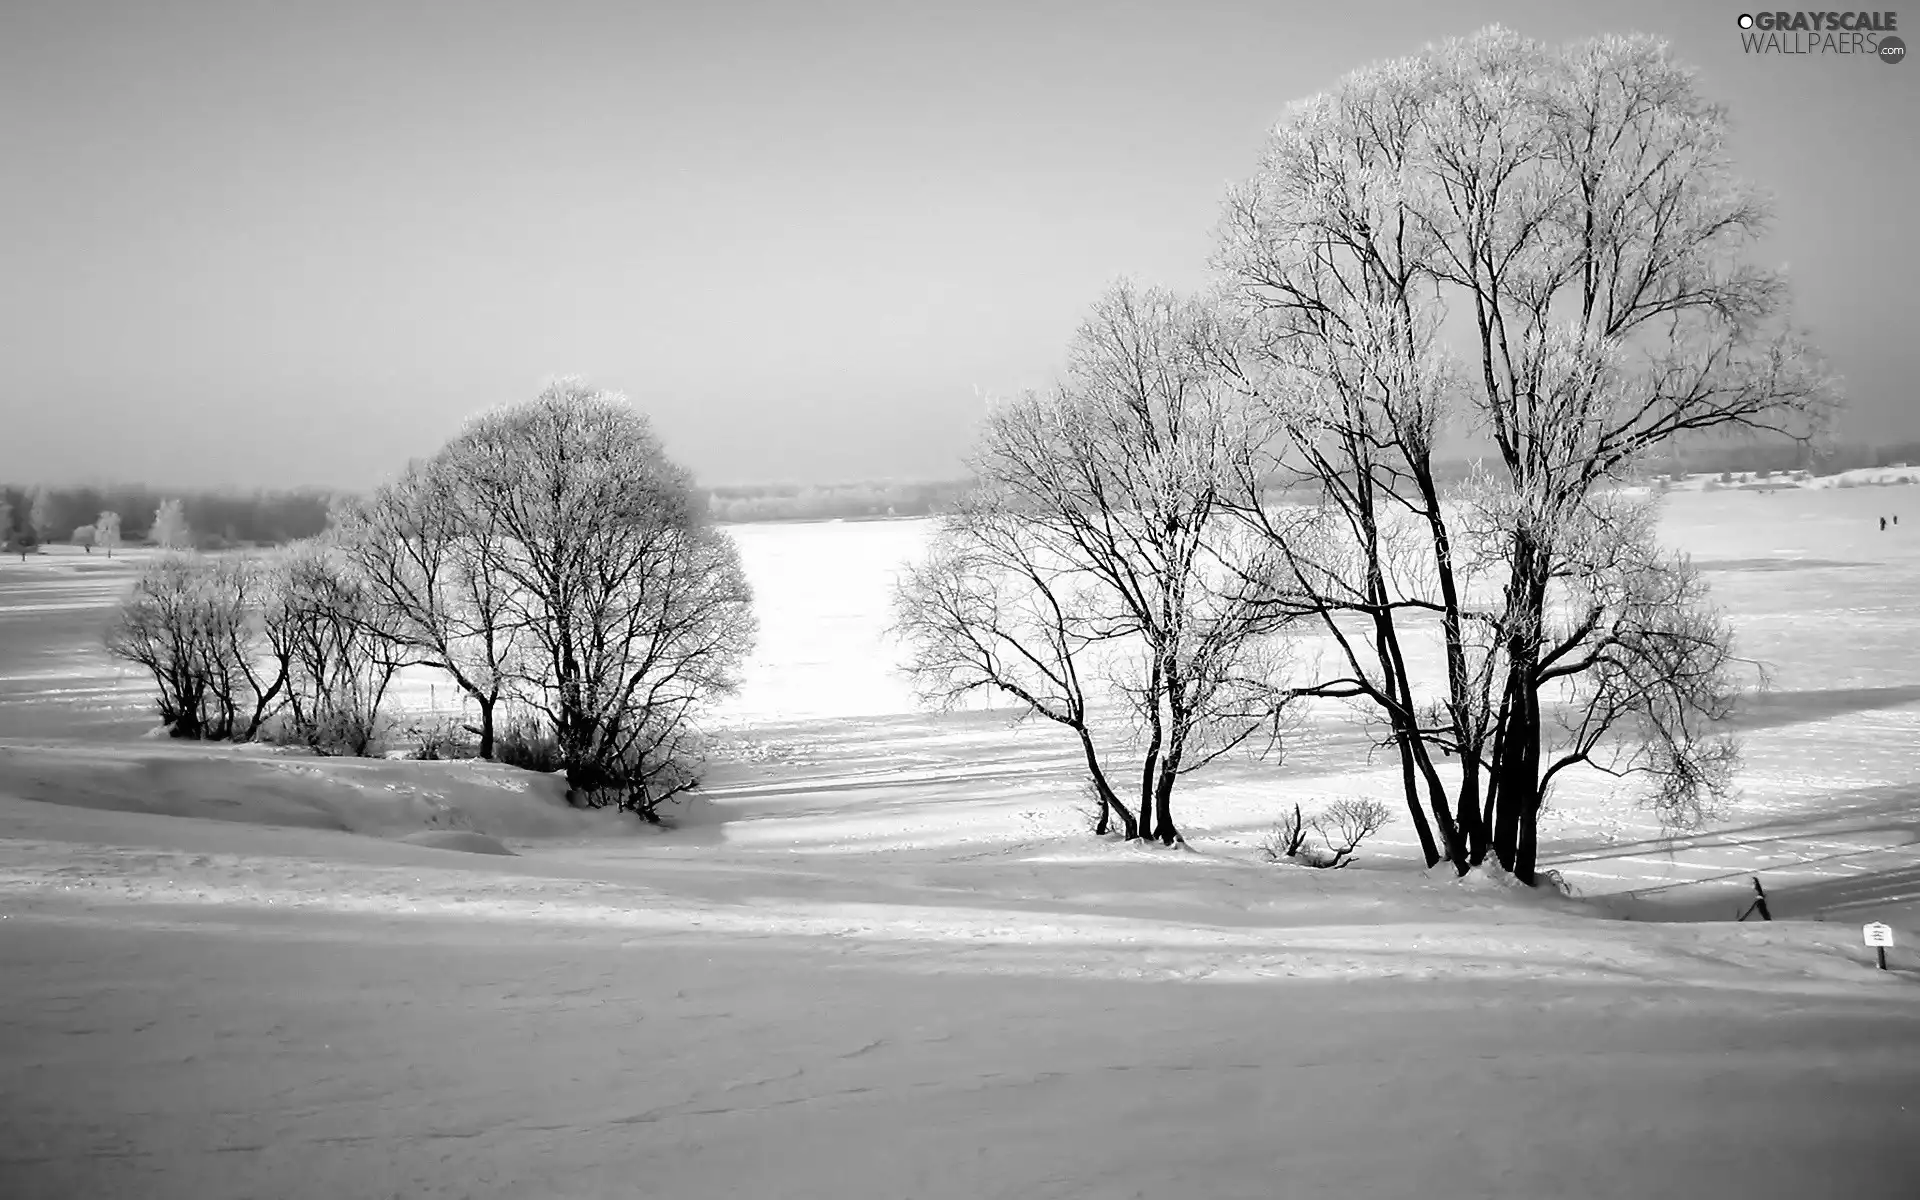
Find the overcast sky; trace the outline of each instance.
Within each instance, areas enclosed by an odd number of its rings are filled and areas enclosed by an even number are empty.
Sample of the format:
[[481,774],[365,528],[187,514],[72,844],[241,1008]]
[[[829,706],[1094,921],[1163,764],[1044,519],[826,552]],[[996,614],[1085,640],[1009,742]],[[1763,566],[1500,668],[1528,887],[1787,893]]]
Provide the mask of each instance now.
[[1199,283],[1224,186],[1252,170],[1265,132],[1286,106],[1361,65],[1499,20],[1541,39],[1640,29],[1668,36],[1733,112],[1742,169],[1777,192],[1779,225],[1766,257],[1792,266],[1802,311],[1849,380],[1851,436],[1920,436],[1914,308],[1920,64],[1743,55],[1733,3],[984,3],[355,3],[205,4],[6,0],[0,32],[0,479],[364,487],[436,446],[477,409],[531,396],[547,377],[570,372],[625,392],[652,415],[674,453],[712,483],[950,476],[981,407],[979,393],[1045,383],[1086,304],[1118,273],[1181,287]]

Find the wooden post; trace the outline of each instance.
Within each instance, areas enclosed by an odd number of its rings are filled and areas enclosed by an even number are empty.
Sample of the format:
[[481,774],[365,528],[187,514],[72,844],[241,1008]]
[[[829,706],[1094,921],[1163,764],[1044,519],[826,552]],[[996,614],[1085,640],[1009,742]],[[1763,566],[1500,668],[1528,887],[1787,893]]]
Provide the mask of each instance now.
[[1876,947],[1878,969],[1883,971],[1887,969],[1886,958],[1886,950],[1884,946]]

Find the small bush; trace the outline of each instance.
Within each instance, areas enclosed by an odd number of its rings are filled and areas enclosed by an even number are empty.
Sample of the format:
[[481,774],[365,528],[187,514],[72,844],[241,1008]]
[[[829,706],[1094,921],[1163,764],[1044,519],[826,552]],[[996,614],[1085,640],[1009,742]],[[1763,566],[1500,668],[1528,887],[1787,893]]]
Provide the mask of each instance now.
[[[1390,821],[1391,809],[1377,800],[1341,799],[1311,817],[1304,817],[1297,803],[1292,813],[1276,823],[1260,847],[1263,856],[1270,862],[1293,861],[1320,868],[1332,869],[1346,866],[1354,860],[1354,853],[1364,840],[1381,830]],[[1319,836],[1323,848],[1308,849],[1309,834]]]
[[470,759],[477,755],[477,740],[458,720],[443,718],[410,723],[401,733],[411,744],[406,757],[418,761],[434,761]]
[[1276,862],[1297,858],[1303,849],[1309,828],[1303,818],[1300,806],[1295,804],[1291,814],[1275,824],[1266,839],[1262,842],[1260,849],[1266,860]]
[[317,713],[301,713],[288,709],[282,711],[279,717],[262,725],[259,739],[275,745],[302,747],[322,756],[359,757],[377,757],[380,749],[381,722],[375,717],[348,708],[332,707]]
[[1329,806],[1325,812],[1312,819],[1309,824],[1321,837],[1331,858],[1319,865],[1335,868],[1346,866],[1361,843],[1384,827],[1390,819],[1391,811],[1384,803],[1372,800],[1343,799]]

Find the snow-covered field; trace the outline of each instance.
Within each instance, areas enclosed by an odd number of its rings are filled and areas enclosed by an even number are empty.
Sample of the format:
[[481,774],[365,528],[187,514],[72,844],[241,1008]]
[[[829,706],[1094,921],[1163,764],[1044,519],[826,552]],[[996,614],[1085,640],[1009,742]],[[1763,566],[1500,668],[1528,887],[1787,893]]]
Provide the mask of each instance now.
[[[125,570],[69,554],[0,567],[0,1196],[1727,1196],[1920,1195],[1920,550],[1920,511],[1882,534],[1877,519],[1920,491],[1862,488],[1672,495],[1666,533],[1705,564],[1750,656],[1770,663],[1773,689],[1747,706],[1742,802],[1713,829],[1669,842],[1624,799],[1586,785],[1558,798],[1543,855],[1580,893],[1569,899],[1419,872],[1404,828],[1390,827],[1347,872],[1268,866],[1253,850],[1282,803],[1392,793],[1387,772],[1365,766],[1354,730],[1328,714],[1274,767],[1234,767],[1182,801],[1189,852],[1094,843],[1076,825],[1071,747],[995,713],[919,714],[882,636],[892,571],[925,537],[919,522],[740,527],[764,632],[745,690],[718,719],[710,788],[665,831],[567,808],[554,781],[482,763],[341,762],[144,740],[140,690],[98,652],[98,627]],[[1890,972],[1873,971],[1858,927],[1873,918],[1899,929]],[[1780,920],[1734,924],[1760,875]],[[408,704],[445,707],[445,688],[411,680]]]

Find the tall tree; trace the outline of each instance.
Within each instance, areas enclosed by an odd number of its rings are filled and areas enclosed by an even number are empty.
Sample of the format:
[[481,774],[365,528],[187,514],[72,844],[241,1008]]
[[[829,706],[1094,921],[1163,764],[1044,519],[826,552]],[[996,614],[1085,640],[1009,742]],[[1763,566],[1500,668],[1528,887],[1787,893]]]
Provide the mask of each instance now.
[[446,449],[441,464],[460,485],[498,555],[488,564],[506,584],[511,624],[525,639],[515,681],[552,728],[575,791],[591,803],[616,802],[652,820],[661,803],[698,784],[698,715],[707,702],[732,690],[755,631],[749,588],[732,539],[711,525],[688,473],[668,458],[646,420],[619,397],[564,379],[530,402],[477,417]]
[[192,535],[187,522],[182,504],[178,499],[165,499],[158,507],[149,532],[149,540],[153,545],[166,549],[189,549],[192,545]]
[[315,751],[365,756],[372,752],[381,731],[382,708],[389,688],[404,662],[404,646],[387,623],[387,615],[351,555],[344,552],[335,535],[299,541],[278,551],[272,568],[276,594],[265,621],[266,640],[281,671],[291,730]]
[[899,600],[900,628],[914,646],[916,671],[934,696],[994,689],[1077,733],[1104,808],[1119,803],[1092,733],[1094,679],[1133,725],[1124,750],[1136,756],[1138,816],[1128,831],[1171,844],[1180,838],[1171,803],[1178,780],[1235,748],[1270,746],[1291,693],[1281,684],[1278,634],[1289,615],[1271,602],[1274,557],[1227,522],[1225,500],[1249,430],[1230,389],[1201,351],[1211,334],[1209,311],[1193,299],[1121,284],[1108,291],[1078,332],[1061,387],[999,408],[990,416],[972,464],[980,485],[971,501],[945,522],[933,556],[907,579]]
[[406,664],[433,667],[445,673],[477,705],[478,721],[470,730],[479,738],[478,752],[484,759],[493,757],[497,714],[523,646],[524,612],[515,599],[497,507],[485,501],[444,455],[430,462],[417,462],[365,499],[345,504],[340,511],[339,540],[366,583],[368,604],[400,648]]
[[57,502],[52,492],[44,486],[38,486],[31,493],[28,523],[36,542],[43,545],[54,540],[60,526]]
[[242,557],[211,559],[189,553],[167,552],[147,562],[105,633],[108,654],[146,670],[155,685],[156,713],[176,738],[250,740],[284,699],[288,663],[273,635],[276,625],[275,579],[255,561]]
[[[1348,77],[1332,92],[1298,106],[1274,134],[1259,173],[1230,201],[1217,259],[1253,331],[1244,344],[1242,384],[1279,418],[1309,410],[1336,414],[1330,427],[1293,421],[1284,456],[1323,488],[1365,583],[1355,596],[1322,597],[1325,621],[1364,614],[1379,668],[1369,691],[1401,748],[1409,808],[1433,818],[1428,859],[1449,858],[1462,872],[1488,853],[1526,882],[1535,878],[1538,814],[1558,773],[1579,764],[1651,779],[1650,795],[1669,821],[1694,821],[1727,792],[1735,748],[1720,726],[1734,686],[1730,637],[1686,561],[1657,547],[1649,519],[1621,508],[1614,490],[1673,439],[1707,433],[1772,432],[1803,440],[1816,435],[1835,399],[1832,383],[1790,317],[1786,281],[1748,261],[1767,211],[1727,162],[1724,111],[1697,94],[1694,76],[1653,39],[1607,36],[1556,49],[1495,29]],[[1447,494],[1432,474],[1432,446],[1446,426],[1486,431],[1491,468],[1460,494]],[[1447,666],[1439,706],[1423,706],[1404,648],[1424,636],[1439,640]],[[1447,352],[1449,320],[1465,328],[1465,358]]]
[[114,550],[121,542],[121,521],[118,512],[102,511],[95,522],[95,543],[107,550],[107,556],[111,558]]

